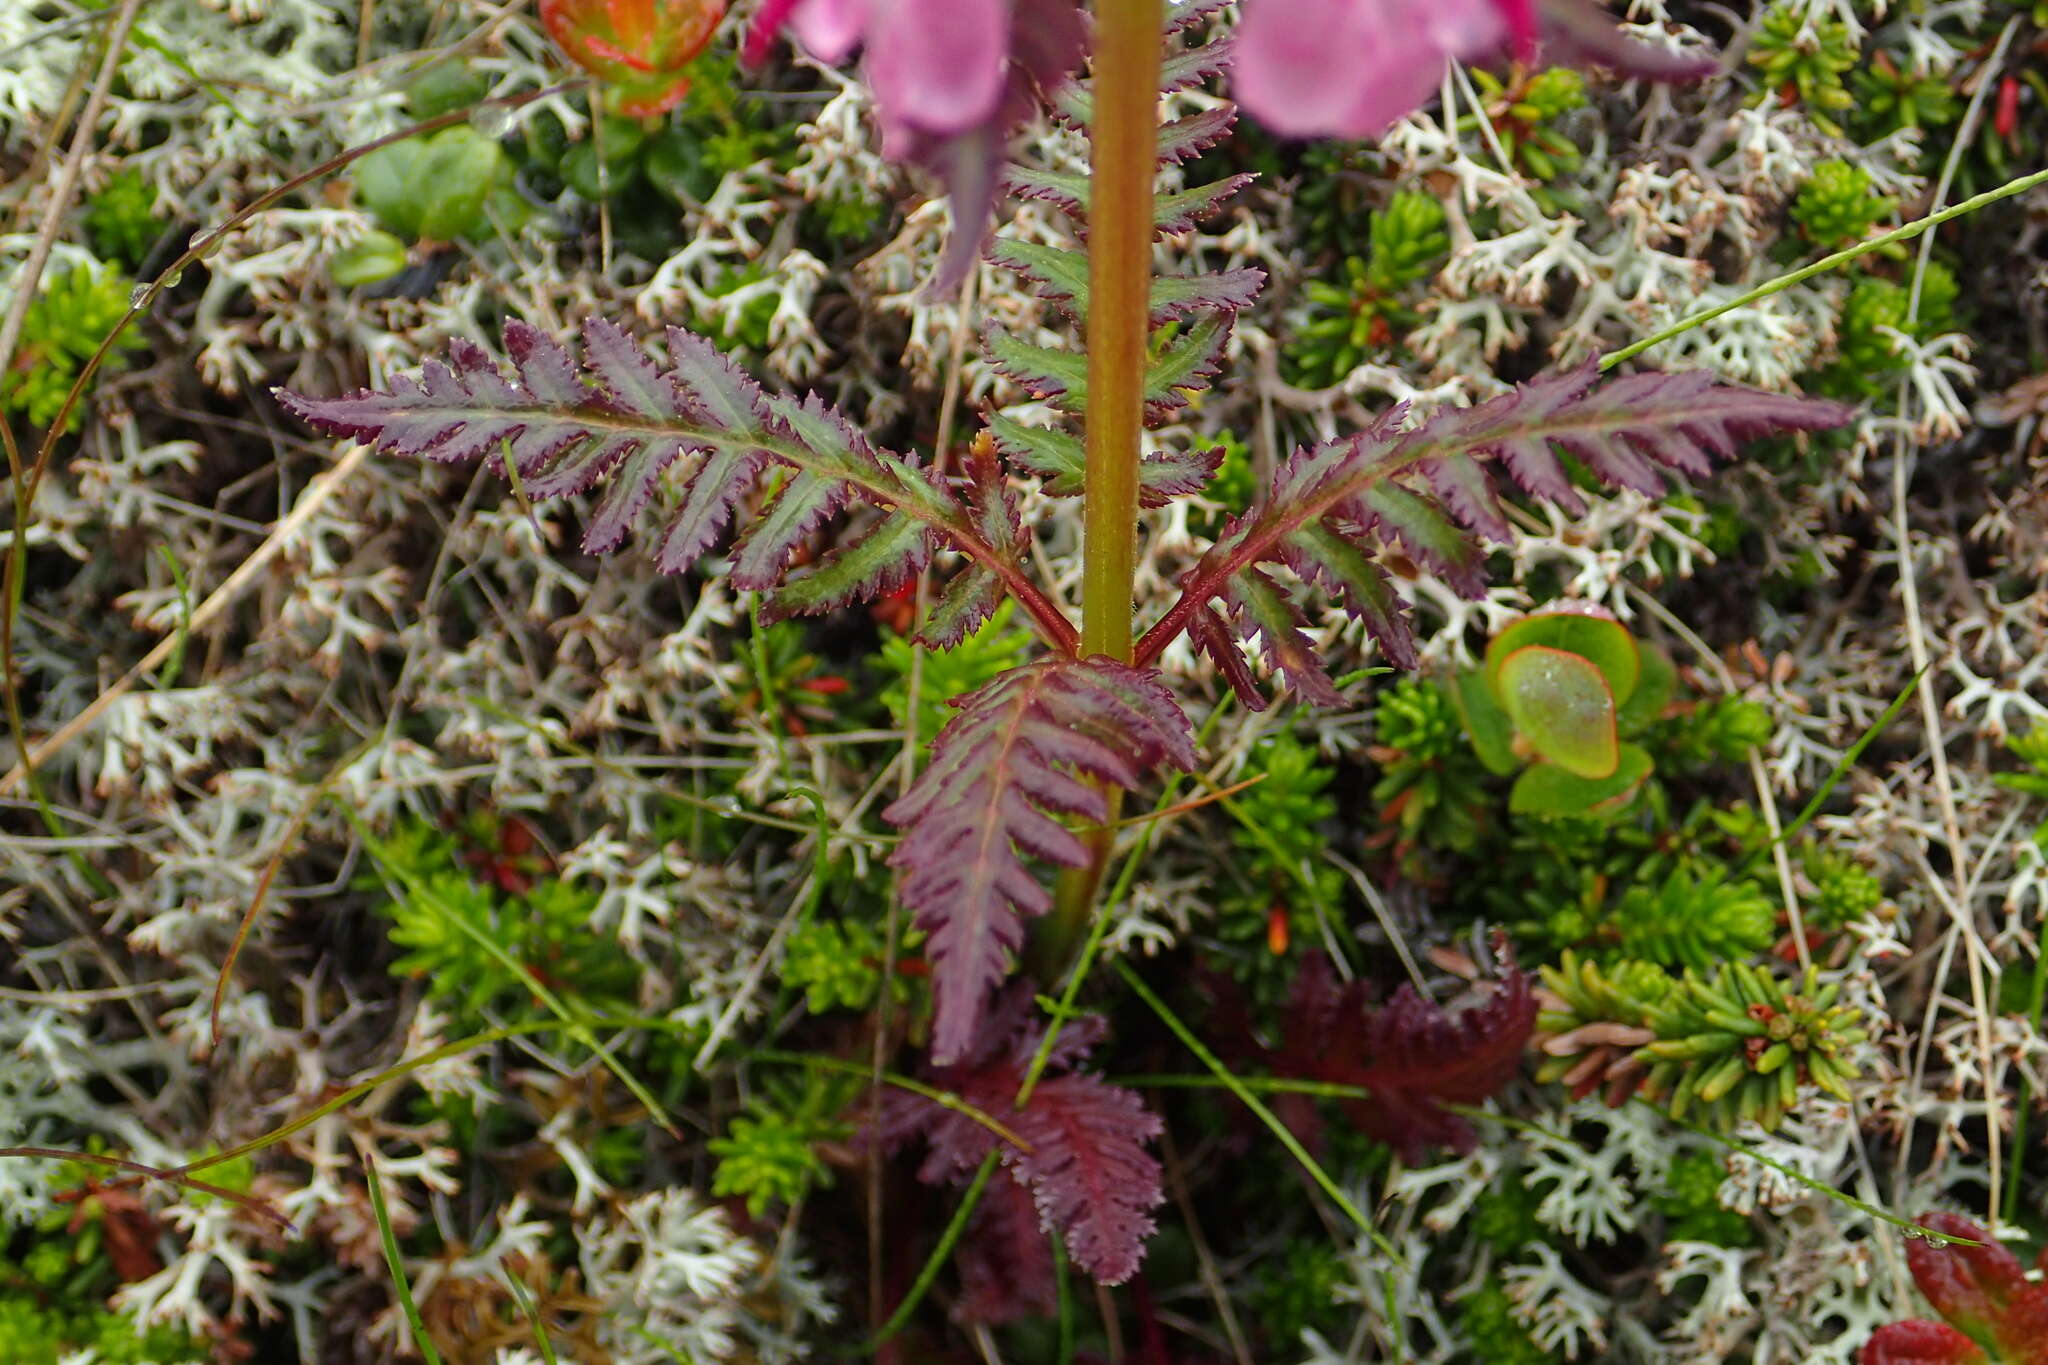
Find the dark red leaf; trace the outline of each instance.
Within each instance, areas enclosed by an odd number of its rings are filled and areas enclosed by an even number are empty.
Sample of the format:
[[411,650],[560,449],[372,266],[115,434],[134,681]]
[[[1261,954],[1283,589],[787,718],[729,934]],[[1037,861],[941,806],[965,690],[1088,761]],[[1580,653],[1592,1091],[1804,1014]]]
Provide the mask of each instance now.
[[[1251,1054],[1277,1075],[1361,1087],[1371,1092],[1371,1099],[1343,1101],[1343,1113],[1364,1132],[1397,1148],[1412,1163],[1432,1144],[1469,1152],[1476,1138],[1469,1125],[1443,1106],[1482,1104],[1514,1076],[1535,1021],[1536,1005],[1527,976],[1511,966],[1480,1001],[1452,1011],[1425,1000],[1405,983],[1383,1007],[1370,1008],[1364,983],[1339,984],[1323,954],[1308,954],[1291,990],[1280,1045]],[[1316,1135],[1316,1109],[1308,1096],[1291,1096],[1275,1102],[1275,1111],[1305,1140]]]
[[1965,1335],[1947,1324],[1921,1320],[1913,1320],[1881,1327],[1865,1345],[1860,1356],[1860,1365],[1979,1365],[1987,1359],[1983,1351]]
[[951,1313],[957,1321],[1000,1325],[1025,1317],[1048,1317],[1057,1310],[1057,1282],[1049,1235],[1043,1227],[1030,1192],[1016,1180],[999,1177],[990,1182],[958,1251],[957,1263],[963,1290]]
[[1907,1245],[1907,1261],[1920,1291],[1943,1318],[1977,1342],[1989,1346],[1995,1339],[1996,1327],[2014,1299],[2027,1285],[2023,1267],[2013,1253],[1990,1238],[1976,1223],[1957,1214],[1937,1211],[1924,1216],[1919,1222],[1933,1231],[1982,1243],[1975,1247],[1915,1239]]
[[2030,1284],[2016,1295],[1998,1325],[1997,1338],[2008,1365],[2048,1365],[2048,1285]]
[[[1000,1152],[1005,1172],[995,1178],[1029,1192],[1042,1227],[1062,1233],[1074,1263],[1104,1284],[1120,1283],[1136,1271],[1154,1224],[1149,1211],[1163,1199],[1160,1168],[1144,1147],[1162,1128],[1134,1093],[1072,1070],[1101,1034],[1100,1020],[1081,1020],[1063,1032],[1052,1050],[1046,1073],[1021,1111],[1014,1101],[1044,1031],[1030,1020],[1032,990],[1020,979],[1000,993],[958,1064],[930,1069],[926,1078],[1007,1127],[1026,1147],[1007,1142],[980,1119],[908,1092],[892,1091],[884,1097],[879,1134],[892,1151],[921,1136],[929,1147],[918,1177],[928,1183],[963,1183],[991,1150]],[[1030,1283],[1023,1267],[1010,1271],[1019,1282]]]

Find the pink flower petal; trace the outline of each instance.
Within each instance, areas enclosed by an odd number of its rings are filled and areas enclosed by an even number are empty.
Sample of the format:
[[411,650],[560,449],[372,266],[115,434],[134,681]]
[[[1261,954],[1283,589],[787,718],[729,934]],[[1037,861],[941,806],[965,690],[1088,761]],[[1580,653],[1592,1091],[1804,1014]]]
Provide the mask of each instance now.
[[1482,55],[1499,46],[1508,28],[1498,0],[1248,0],[1239,33],[1234,80],[1236,97],[1266,127],[1286,135],[1360,137],[1376,134],[1421,105],[1438,86],[1446,58]]
[[787,25],[806,52],[821,62],[835,64],[843,61],[860,41],[876,5],[866,0],[799,0],[788,14]]
[[866,68],[883,121],[942,135],[965,131],[988,119],[1003,92],[1009,36],[1010,0],[867,0]]

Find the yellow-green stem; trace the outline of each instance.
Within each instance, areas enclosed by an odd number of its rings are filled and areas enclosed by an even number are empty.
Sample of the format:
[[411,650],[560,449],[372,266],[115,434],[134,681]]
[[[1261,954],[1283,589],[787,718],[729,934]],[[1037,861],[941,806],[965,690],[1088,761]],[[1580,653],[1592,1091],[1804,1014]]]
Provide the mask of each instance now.
[[[1132,649],[1133,593],[1151,266],[1158,101],[1164,12],[1162,0],[1097,0],[1095,9],[1089,234],[1089,307],[1085,338],[1088,360],[1081,653],[1129,661]],[[1108,829],[1089,836],[1090,864],[1061,877],[1055,908],[1039,936],[1037,968],[1043,976],[1055,971],[1085,930],[1114,836]],[[1111,793],[1110,823],[1117,814],[1116,793]]]

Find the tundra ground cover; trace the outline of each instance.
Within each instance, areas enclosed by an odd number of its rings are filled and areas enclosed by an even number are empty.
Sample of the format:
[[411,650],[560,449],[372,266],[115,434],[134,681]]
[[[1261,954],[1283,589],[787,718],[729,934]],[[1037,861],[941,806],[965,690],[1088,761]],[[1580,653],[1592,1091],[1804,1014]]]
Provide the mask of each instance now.
[[[1252,0],[1241,37],[1266,86],[1234,84],[1231,6],[1105,5],[1092,34],[1099,83],[1059,81],[1089,33],[1074,5],[962,5],[962,54],[888,28],[922,6],[689,6],[161,2],[0,14],[0,112],[9,160],[5,403],[15,488],[4,626],[12,734],[0,1113],[0,1334],[18,1359],[792,1360],[848,1347],[895,1359],[1898,1360],[1889,1350],[2021,1351],[2016,1261],[1918,1241],[1914,1217],[2039,1243],[2043,655],[2040,192],[2021,187],[1925,238],[1864,246],[2039,165],[2041,16],[2019,7],[1638,9],[1629,25],[1568,7],[1433,33],[1424,56],[1470,59],[1392,112],[1288,103],[1278,0]],[[1950,1256],[1997,1270],[1996,1315],[1930,1289],[1944,1274]]]

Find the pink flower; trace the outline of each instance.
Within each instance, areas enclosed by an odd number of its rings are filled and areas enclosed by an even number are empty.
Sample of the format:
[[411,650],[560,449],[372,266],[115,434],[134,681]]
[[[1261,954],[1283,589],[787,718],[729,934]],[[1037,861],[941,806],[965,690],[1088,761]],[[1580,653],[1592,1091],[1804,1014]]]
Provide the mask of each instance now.
[[1079,63],[1085,47],[1086,27],[1079,0],[764,0],[748,38],[747,60],[760,61],[777,31],[785,27],[812,57],[835,64],[861,49],[887,156],[923,166],[944,179],[953,198],[955,220],[961,227],[933,285],[936,289],[958,280],[972,262],[995,201],[997,173],[1010,131],[1035,111],[1040,93],[1060,85]]
[[1701,77],[1717,69],[1713,60],[1669,53],[1626,37],[1591,0],[1245,0],[1234,67],[1234,93],[1245,109],[1271,130],[1291,136],[1374,136],[1424,103],[1439,86],[1446,61],[1485,60],[1512,46],[1527,56],[1540,38],[1554,59],[1611,66],[1626,75],[1673,81]]
[[1012,108],[1019,79],[1053,85],[1080,57],[1083,30],[1075,0],[767,0],[757,19],[747,47],[750,61],[760,58],[777,27],[785,25],[805,50],[821,61],[838,63],[860,46],[885,138],[885,153],[898,158],[914,155],[919,137],[943,139],[982,131],[1008,113],[1029,112]]

